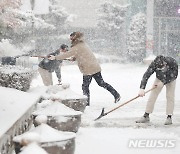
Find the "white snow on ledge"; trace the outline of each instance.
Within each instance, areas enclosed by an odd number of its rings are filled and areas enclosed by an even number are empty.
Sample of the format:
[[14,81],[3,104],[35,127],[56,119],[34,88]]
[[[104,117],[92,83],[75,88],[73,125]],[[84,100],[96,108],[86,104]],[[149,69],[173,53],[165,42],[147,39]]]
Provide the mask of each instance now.
[[39,135],[39,141],[40,143],[44,143],[60,141],[66,141],[68,140],[76,137],[76,134],[72,132],[59,131],[53,128],[46,124],[42,124],[38,126],[28,132],[25,133],[18,136],[14,137],[13,141],[18,142],[20,143],[22,140],[23,139],[29,140],[33,141],[34,139],[35,134],[38,135]]
[[11,126],[27,112],[27,110],[33,106],[37,102],[40,97],[40,95],[27,93],[28,92],[24,92],[11,88],[0,87],[0,92],[1,90],[0,97],[0,137],[5,133],[6,133]]

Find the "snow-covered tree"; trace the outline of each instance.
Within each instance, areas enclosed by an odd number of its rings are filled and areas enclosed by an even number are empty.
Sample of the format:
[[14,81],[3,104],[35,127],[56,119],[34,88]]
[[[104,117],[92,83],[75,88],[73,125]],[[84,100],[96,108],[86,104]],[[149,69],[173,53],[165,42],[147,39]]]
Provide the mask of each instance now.
[[0,0],[0,27],[8,27],[13,28],[21,24],[22,21],[20,17],[18,12],[17,11],[18,9],[21,5],[21,0]]
[[45,18],[44,18],[46,22],[51,24],[54,25],[58,30],[58,28],[62,28],[65,24],[70,15],[70,13],[69,15],[65,8],[60,5],[59,0],[51,0],[50,3],[49,10],[49,14],[47,14]]
[[139,13],[133,16],[131,21],[130,26],[128,33],[127,43],[128,47],[127,52],[128,50],[128,57],[130,61],[135,62],[141,62],[145,56],[145,51],[146,51],[145,47],[146,39],[146,15],[142,13]]
[[122,34],[125,32],[125,28],[124,23],[126,18],[126,14],[128,6],[129,5],[123,6],[122,6],[118,4],[107,2],[106,2],[102,4],[101,5],[98,11],[99,11],[99,16],[98,23],[97,25],[99,29],[103,31],[103,35],[107,37],[106,38],[110,44],[110,46],[114,47],[114,48],[117,53],[120,52],[117,50],[122,49],[123,37],[121,36],[125,36]]
[[116,30],[120,30],[122,26],[123,21],[124,22],[127,9],[127,6],[121,6],[121,5],[108,2],[104,2],[106,3],[101,4],[99,11],[100,12],[99,17],[98,26],[103,29],[105,29],[111,31]]
[[55,26],[52,24],[48,23],[43,19],[41,17],[37,17],[33,12],[27,12],[23,14],[25,17],[25,22],[23,26],[23,27],[26,31],[28,28],[30,32],[32,29],[32,28],[37,30],[42,29],[55,29]]

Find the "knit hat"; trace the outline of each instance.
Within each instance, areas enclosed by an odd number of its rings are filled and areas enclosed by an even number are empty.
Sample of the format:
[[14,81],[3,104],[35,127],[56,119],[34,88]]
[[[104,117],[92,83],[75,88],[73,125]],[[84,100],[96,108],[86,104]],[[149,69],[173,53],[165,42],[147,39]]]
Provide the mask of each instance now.
[[69,35],[71,36],[75,36],[76,32],[73,32]]
[[69,35],[71,36],[75,39],[78,39],[83,37],[83,33],[79,32],[74,32]]
[[60,49],[68,49],[68,46],[66,44],[62,44],[60,47]]

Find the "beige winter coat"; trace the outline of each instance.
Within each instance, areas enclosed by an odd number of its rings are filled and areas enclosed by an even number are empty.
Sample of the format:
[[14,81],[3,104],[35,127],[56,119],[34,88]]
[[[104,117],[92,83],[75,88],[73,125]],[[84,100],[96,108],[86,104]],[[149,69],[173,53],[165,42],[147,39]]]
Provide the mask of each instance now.
[[96,73],[101,71],[101,68],[96,58],[89,47],[88,46],[87,44],[82,41],[83,42],[80,42],[73,46],[70,50],[70,51],[65,53],[61,55],[56,56],[57,61],[58,60],[62,60],[70,57],[75,57],[78,64],[78,66],[80,70],[83,75],[92,75]]

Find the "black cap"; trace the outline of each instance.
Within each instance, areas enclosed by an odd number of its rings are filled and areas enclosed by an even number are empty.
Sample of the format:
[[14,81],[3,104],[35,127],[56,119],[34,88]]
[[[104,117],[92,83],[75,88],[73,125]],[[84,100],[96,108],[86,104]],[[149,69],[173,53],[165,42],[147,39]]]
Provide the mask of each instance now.
[[60,49],[68,49],[68,46],[66,44],[62,44],[60,47]]
[[76,32],[73,32],[69,35],[71,36],[75,36]]

